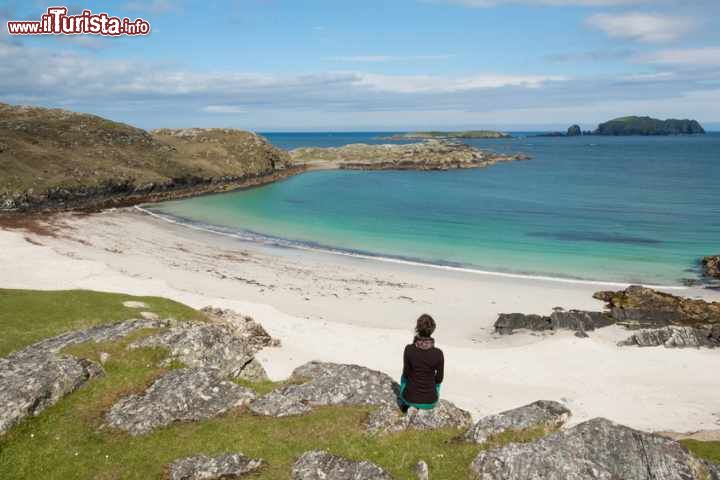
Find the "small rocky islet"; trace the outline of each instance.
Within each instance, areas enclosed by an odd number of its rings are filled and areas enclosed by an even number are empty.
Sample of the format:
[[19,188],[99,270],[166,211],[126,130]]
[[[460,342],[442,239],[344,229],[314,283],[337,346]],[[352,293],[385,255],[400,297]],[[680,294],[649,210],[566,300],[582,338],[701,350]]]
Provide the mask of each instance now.
[[579,125],[571,125],[566,132],[550,132],[536,135],[542,137],[569,137],[594,135],[603,136],[660,136],[683,135],[702,135],[706,133],[704,129],[697,120],[685,119],[672,119],[662,120],[646,116],[627,116],[613,119],[599,124],[595,131],[582,131]]
[[[67,395],[104,375],[104,364],[62,353],[64,348],[82,343],[119,341],[143,331],[147,334],[128,342],[126,348],[162,347],[168,354],[162,362],[169,369],[141,392],[118,397],[105,413],[100,431],[109,429],[140,437],[175,422],[199,422],[242,408],[254,414],[278,419],[306,414],[322,406],[372,406],[364,427],[368,435],[389,435],[408,430],[454,429],[463,432],[455,441],[481,447],[468,468],[471,478],[521,480],[529,478],[595,480],[617,478],[627,480],[720,480],[720,466],[698,458],[675,440],[632,429],[598,417],[567,428],[572,412],[561,401],[541,400],[473,421],[469,413],[443,399],[434,410],[411,409],[404,415],[397,408],[399,385],[385,373],[357,365],[320,362],[310,362],[295,369],[286,384],[262,396],[234,381],[239,379],[256,381],[267,378],[255,356],[259,350],[279,345],[257,321],[229,310],[206,308],[208,323],[144,318],[70,332],[35,343],[0,360],[0,436],[28,417],[38,415]],[[566,328],[584,332],[619,322],[643,332],[651,324],[657,329],[672,327],[697,328],[720,326],[720,304],[679,297],[640,287],[631,287],[622,291],[597,292],[596,297],[607,302],[608,312],[557,311],[547,318],[538,315],[522,323],[521,328],[554,329]],[[239,478],[262,471],[267,461],[237,451],[211,455],[200,452],[193,456],[177,458],[165,467],[169,479],[206,479]],[[323,450],[310,450],[297,457],[290,473],[292,480],[362,480],[395,478],[373,462],[342,457]],[[426,462],[419,462],[416,469],[417,478],[433,478]],[[497,329],[510,333],[513,329],[505,320]],[[525,435],[525,440],[515,443],[506,439]]]

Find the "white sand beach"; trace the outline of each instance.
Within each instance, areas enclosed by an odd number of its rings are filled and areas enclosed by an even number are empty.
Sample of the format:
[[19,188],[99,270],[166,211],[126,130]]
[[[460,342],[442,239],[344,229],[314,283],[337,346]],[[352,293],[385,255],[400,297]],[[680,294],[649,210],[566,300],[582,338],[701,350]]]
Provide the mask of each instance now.
[[[79,288],[168,297],[198,308],[210,305],[232,309],[257,318],[283,346],[264,350],[259,356],[273,380],[285,378],[295,367],[310,360],[356,363],[381,370],[397,378],[400,374],[402,349],[411,339],[415,317],[427,311],[438,320],[437,340],[446,357],[446,378],[441,395],[479,417],[541,399],[563,401],[574,412],[573,424],[599,415],[642,430],[687,432],[720,429],[720,352],[708,350],[616,347],[616,342],[630,335],[617,326],[591,332],[588,339],[577,338],[570,332],[547,335],[520,333],[503,338],[494,334],[492,326],[499,312],[549,313],[553,307],[601,309],[603,304],[591,297],[594,291],[623,288],[619,285],[475,273],[259,245],[164,222],[131,208],[83,216],[62,215],[54,221],[63,226],[55,237],[0,229],[0,288],[61,289]],[[672,293],[720,301],[720,292],[693,288],[673,289]]]

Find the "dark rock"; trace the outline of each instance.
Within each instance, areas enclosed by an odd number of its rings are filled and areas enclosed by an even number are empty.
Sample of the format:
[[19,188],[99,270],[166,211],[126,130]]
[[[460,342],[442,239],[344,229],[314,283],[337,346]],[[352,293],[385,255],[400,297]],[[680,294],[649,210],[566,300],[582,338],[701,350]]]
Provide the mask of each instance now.
[[411,407],[406,414],[402,413],[397,406],[384,406],[371,413],[367,422],[367,428],[369,432],[375,434],[400,432],[411,429],[416,430],[432,430],[446,428],[455,428],[462,429],[467,428],[473,423],[470,413],[457,407],[449,401],[441,400],[435,408],[426,410]]
[[485,443],[492,437],[508,431],[521,431],[533,428],[543,428],[547,434],[564,425],[571,415],[571,411],[558,402],[540,400],[527,405],[482,418],[464,434],[464,440],[476,443]]
[[584,331],[576,331],[574,334],[575,337],[580,338],[589,338],[589,335]]
[[605,291],[594,293],[594,298],[605,301],[613,317],[621,324],[630,328],[664,327],[669,325],[690,326],[699,326],[720,323],[720,302],[707,302],[703,300],[685,298],[639,286],[632,286],[622,291]]
[[670,439],[634,430],[598,417],[567,430],[558,432],[533,443],[512,443],[500,448],[481,452],[472,463],[471,470],[478,479],[529,480],[649,480],[718,480],[717,467],[695,457],[682,445]]
[[294,464],[292,470],[292,480],[392,480],[391,476],[380,467],[368,461],[354,461],[322,451],[311,451],[303,454]]
[[565,311],[561,310],[555,310],[550,316],[553,330],[569,330],[581,332],[590,331],[611,325],[616,322],[612,317],[602,312],[574,310]]
[[536,331],[565,330],[577,331],[581,332],[590,331],[610,325],[614,323],[614,319],[605,313],[597,312],[574,310],[566,311],[558,308],[549,316],[543,316],[532,314],[528,315],[519,313],[504,314],[500,314],[494,326],[497,333],[504,334],[512,334],[514,330],[521,329]]
[[703,269],[704,274],[709,277],[720,279],[720,255],[716,255],[714,256],[707,256],[702,259],[701,262]]
[[577,125],[573,125],[568,128],[566,136],[581,136],[582,132],[581,128]]
[[258,471],[263,465],[263,461],[246,457],[241,454],[227,454],[215,457],[209,457],[205,455],[201,455],[177,460],[169,466],[169,480],[217,480],[238,478],[247,474]]
[[662,345],[667,348],[685,348],[692,347],[696,348],[705,347],[711,348],[720,347],[720,324],[709,327],[691,327],[671,326],[654,329],[639,330],[627,339],[619,343],[620,346],[638,346],[645,347]]
[[514,330],[523,329],[538,331],[552,330],[552,326],[550,317],[533,314],[511,313],[510,314],[500,313],[494,325],[496,332],[503,335],[507,335],[512,334]]
[[160,378],[143,395],[132,395],[119,400],[106,415],[106,421],[109,426],[123,430],[133,435],[140,435],[148,433],[156,428],[180,421],[195,421],[214,417],[236,407],[246,405],[255,399],[255,393],[251,390],[225,380],[221,370],[206,368],[187,368],[169,372]]
[[243,369],[253,360],[256,349],[251,347],[247,342],[235,335],[232,327],[224,324],[185,324],[157,334],[146,337],[131,344],[129,348],[156,347],[164,347],[170,352],[170,360],[175,359],[190,367],[205,367],[220,370],[224,376],[238,377]]
[[138,329],[158,327],[160,323],[143,320],[133,320],[114,324],[99,326],[80,331],[74,331],[41,341],[0,359],[0,435],[6,432],[25,417],[38,414],[61,399],[79,388],[91,379],[104,374],[101,366],[88,360],[58,354],[61,350],[72,345],[91,341],[98,342],[117,340]]

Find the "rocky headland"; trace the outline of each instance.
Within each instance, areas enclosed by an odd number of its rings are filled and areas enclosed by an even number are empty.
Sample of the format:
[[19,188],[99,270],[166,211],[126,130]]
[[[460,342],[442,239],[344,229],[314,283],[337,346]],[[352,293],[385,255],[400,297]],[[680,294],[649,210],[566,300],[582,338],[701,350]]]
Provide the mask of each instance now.
[[275,147],[259,134],[235,129],[203,128],[145,130],[92,115],[57,109],[0,104],[0,213],[46,210],[97,209],[180,198],[266,184],[302,172],[307,168],[448,170],[458,168],[481,168],[498,162],[527,159],[524,155],[501,155],[481,151],[466,145],[437,140],[467,138],[504,138],[505,134],[484,131],[462,132],[425,132],[411,138],[427,140],[423,143],[408,145],[350,145],[339,148],[303,148],[288,152]]
[[289,151],[294,165],[312,169],[386,170],[444,170],[470,168],[483,168],[497,163],[530,159],[524,154],[504,155],[480,150],[466,144],[437,140],[427,140],[423,143],[370,145],[366,144],[352,144],[341,147],[319,148],[300,148]]
[[267,182],[295,173],[287,153],[274,147],[262,137],[254,133],[229,129],[200,129],[147,131],[96,116],[63,110],[0,104],[0,211],[18,211],[117,206],[225,190]]

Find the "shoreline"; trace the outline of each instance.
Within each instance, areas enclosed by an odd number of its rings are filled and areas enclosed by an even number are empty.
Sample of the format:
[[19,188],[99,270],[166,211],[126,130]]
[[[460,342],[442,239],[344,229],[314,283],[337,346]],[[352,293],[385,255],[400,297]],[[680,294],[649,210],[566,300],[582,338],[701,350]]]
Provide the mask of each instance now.
[[[609,281],[525,273],[519,273],[485,270],[468,266],[437,263],[416,259],[404,258],[351,250],[319,244],[315,246],[290,239],[282,238],[249,231],[244,232],[255,237],[243,236],[241,230],[235,233],[212,229],[213,225],[204,226],[179,216],[158,213],[146,208],[144,204],[132,206],[136,210],[159,220],[172,224],[195,230],[232,238],[245,242],[262,244],[280,248],[288,248],[383,262],[473,274],[520,279],[539,280],[606,287],[626,288],[639,282],[631,282]],[[688,290],[690,287],[684,285],[642,284],[648,288],[678,291]],[[703,287],[706,285],[697,285]]]
[[[543,399],[562,401],[575,413],[572,424],[600,416],[644,430],[685,432],[720,429],[713,372],[720,370],[720,354],[709,350],[617,347],[616,343],[631,334],[615,325],[589,333],[591,338],[579,339],[570,332],[543,334],[525,332],[500,337],[491,328],[500,311],[547,314],[556,306],[598,311],[603,303],[591,297],[598,287],[577,283],[470,273],[254,244],[165,222],[128,208],[89,215],[65,214],[54,217],[55,237],[0,229],[0,287],[51,290],[76,288],[166,297],[196,308],[211,306],[230,309],[255,318],[275,337],[280,339],[283,347],[263,350],[258,357],[274,381],[286,378],[295,367],[312,360],[359,364],[399,376],[402,349],[411,339],[414,320],[421,312],[434,315],[440,326],[435,336],[447,359],[443,396],[472,413],[476,418]],[[718,301],[720,292],[688,287],[682,294]]]

